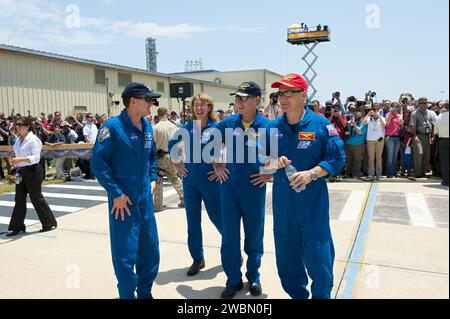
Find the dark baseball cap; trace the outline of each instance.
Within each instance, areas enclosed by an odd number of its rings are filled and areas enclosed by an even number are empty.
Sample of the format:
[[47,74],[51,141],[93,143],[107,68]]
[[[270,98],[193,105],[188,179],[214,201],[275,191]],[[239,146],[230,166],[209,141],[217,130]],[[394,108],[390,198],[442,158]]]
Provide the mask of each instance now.
[[249,96],[261,97],[261,90],[259,86],[259,85],[254,82],[245,82],[240,85],[238,90],[235,92],[230,94],[230,95]]
[[147,96],[153,98],[160,98],[161,96],[160,94],[152,92],[149,87],[144,84],[140,83],[130,82],[125,88],[122,94],[122,98],[126,98],[137,97]]

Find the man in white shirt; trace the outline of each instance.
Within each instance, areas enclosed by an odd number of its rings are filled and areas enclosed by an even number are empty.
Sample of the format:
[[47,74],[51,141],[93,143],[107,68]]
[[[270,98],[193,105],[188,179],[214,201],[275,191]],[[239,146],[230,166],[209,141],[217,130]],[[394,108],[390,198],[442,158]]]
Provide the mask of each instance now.
[[441,169],[442,182],[441,184],[445,186],[449,186],[449,102],[448,100],[444,102],[444,108],[441,113],[437,118],[435,125],[435,133],[438,138],[439,161]]
[[97,137],[98,129],[95,124],[94,121],[94,116],[92,113],[88,113],[86,117],[86,124],[83,128],[83,135],[85,136],[86,142],[86,143],[93,144],[95,143]]
[[[368,124],[367,135],[366,139],[367,143],[368,167],[368,178],[371,179],[375,176],[379,179],[382,175],[382,156],[384,145],[385,130],[386,124],[385,119],[377,112],[371,109],[363,121],[363,124]],[[375,167],[375,162],[376,164],[376,170]]]
[[[83,134],[87,143],[90,144],[94,144],[97,138],[98,129],[95,124],[94,121],[94,116],[91,112],[86,115],[86,123],[84,127],[83,128]],[[85,179],[94,179],[94,177],[92,173],[91,172],[90,165],[90,161],[88,160],[82,160],[80,166],[80,167],[82,171],[85,175]]]

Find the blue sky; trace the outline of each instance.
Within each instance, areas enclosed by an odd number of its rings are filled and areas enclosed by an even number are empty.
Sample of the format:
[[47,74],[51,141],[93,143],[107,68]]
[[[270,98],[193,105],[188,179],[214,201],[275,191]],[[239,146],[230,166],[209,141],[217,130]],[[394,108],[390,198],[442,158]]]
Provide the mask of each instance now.
[[[449,4],[447,0],[418,1],[354,0],[338,1],[324,0],[319,2],[307,1],[252,1],[248,0],[216,1],[211,0],[189,1],[157,1],[151,0],[139,1],[100,0],[80,1],[30,0],[0,0],[0,43],[41,50],[140,68],[145,68],[144,38],[151,36],[157,38],[158,60],[158,71],[167,73],[184,71],[184,62],[202,57],[205,68],[223,71],[264,68],[283,74],[290,72],[303,73],[306,67],[301,58],[306,50],[302,47],[292,46],[286,42],[286,29],[290,24],[304,22],[311,26],[319,24],[329,25],[332,31],[332,42],[320,44],[317,50],[319,57],[317,68],[319,75],[314,84],[319,89],[318,97],[323,101],[330,98],[332,91],[339,90],[344,96],[353,95],[360,97],[369,89],[377,92],[380,99],[385,98],[397,99],[401,92],[411,92],[415,96],[427,96],[432,99],[440,99],[444,90],[446,99],[449,93]],[[80,15],[79,25],[71,18],[76,17],[73,4]]]

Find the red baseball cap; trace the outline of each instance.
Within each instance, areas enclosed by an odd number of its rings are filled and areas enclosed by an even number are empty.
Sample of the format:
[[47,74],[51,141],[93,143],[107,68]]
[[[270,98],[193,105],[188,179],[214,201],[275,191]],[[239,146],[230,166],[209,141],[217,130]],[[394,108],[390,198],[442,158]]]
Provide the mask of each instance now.
[[272,88],[278,88],[282,85],[293,88],[299,88],[305,91],[309,90],[308,89],[308,84],[306,80],[300,75],[298,74],[292,73],[287,75],[282,79],[280,81],[276,82],[271,85]]

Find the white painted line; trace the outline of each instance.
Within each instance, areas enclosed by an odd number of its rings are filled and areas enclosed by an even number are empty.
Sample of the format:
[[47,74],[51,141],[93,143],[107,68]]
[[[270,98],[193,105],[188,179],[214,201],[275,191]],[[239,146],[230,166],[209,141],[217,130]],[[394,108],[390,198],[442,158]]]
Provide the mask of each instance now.
[[87,190],[99,190],[104,191],[104,188],[100,186],[92,186],[74,185],[69,185],[57,184],[53,184],[51,185],[47,185],[43,187],[43,189],[48,188],[70,189]]
[[[0,216],[0,224],[7,225],[9,225],[11,218],[9,217]],[[24,223],[26,227],[27,226],[33,225],[39,223],[39,220],[33,220],[25,219]]]
[[410,224],[414,226],[427,227],[436,227],[433,217],[426,202],[424,195],[419,193],[406,193],[406,199],[410,221]]
[[[53,205],[49,205],[52,211],[61,212],[66,212],[70,213],[75,212],[81,210],[86,208],[80,207],[65,206]],[[13,201],[0,201],[0,206],[9,207],[13,207],[15,206],[15,202]],[[27,203],[27,208],[30,209],[34,209],[33,205],[31,203]]]
[[339,220],[346,221],[356,221],[361,211],[362,206],[364,202],[366,194],[366,191],[358,190],[356,190],[351,192],[350,196],[349,196],[345,205],[339,217]]
[[107,202],[109,197],[105,196],[101,196],[83,195],[72,194],[58,193],[50,193],[44,192],[42,193],[44,197],[55,198],[59,198],[76,199],[90,201],[102,201]]

